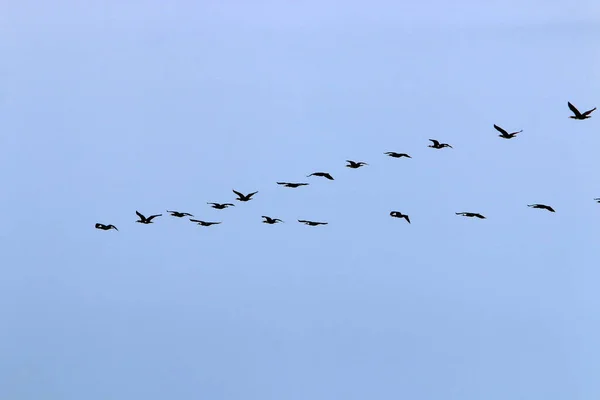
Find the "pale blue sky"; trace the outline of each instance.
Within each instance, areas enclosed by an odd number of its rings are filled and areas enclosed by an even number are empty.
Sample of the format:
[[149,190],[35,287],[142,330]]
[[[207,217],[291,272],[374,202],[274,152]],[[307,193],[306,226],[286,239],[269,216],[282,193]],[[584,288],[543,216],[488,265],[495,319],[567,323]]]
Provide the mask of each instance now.
[[[7,1],[0,5],[0,174],[4,214],[0,238],[3,257],[0,284],[0,400],[242,399],[271,400],[390,399],[449,400],[596,400],[600,395],[599,205],[591,199],[599,196],[600,111],[587,121],[569,120],[568,99],[583,111],[600,105],[600,5],[595,1],[428,1],[424,2],[242,1]],[[235,197],[231,190],[260,191],[251,201],[223,211],[210,209],[206,201],[231,202]],[[166,215],[168,208],[224,223],[207,229]],[[154,225],[136,224],[135,209],[147,214],[164,212]],[[492,124],[524,132],[511,141],[498,138]],[[311,182],[309,186],[291,190],[275,185],[277,180]],[[294,222],[298,217],[330,222],[314,229]],[[333,173],[335,182],[304,176],[319,169]],[[427,149],[431,137],[452,144],[455,149]],[[488,220],[458,218],[456,211],[482,212]],[[346,158],[370,163],[357,171],[344,168]],[[388,217],[391,209],[410,214],[412,224]],[[287,223],[270,226],[261,223],[261,214],[281,218]],[[386,151],[408,152],[414,159],[392,159],[381,154]],[[94,230],[95,222],[116,224],[120,232]],[[555,214],[525,206],[537,202],[554,206]]]

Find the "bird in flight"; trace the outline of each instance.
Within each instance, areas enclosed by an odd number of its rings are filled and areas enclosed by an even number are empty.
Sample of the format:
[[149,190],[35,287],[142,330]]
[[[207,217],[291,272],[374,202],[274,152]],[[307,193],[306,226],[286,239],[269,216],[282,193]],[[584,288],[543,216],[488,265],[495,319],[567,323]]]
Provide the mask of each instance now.
[[278,185],[282,185],[286,187],[292,188],[296,188],[300,186],[310,185],[307,183],[297,183],[281,182],[277,182]]
[[334,180],[334,179],[329,173],[323,172],[316,172],[307,176],[307,177],[314,176],[322,177],[326,178],[330,180]]
[[235,199],[241,201],[245,202],[249,201],[254,194],[258,193],[258,191],[250,193],[247,195],[242,194],[242,193],[235,190],[231,190],[239,197]]
[[261,222],[268,224],[274,224],[278,222],[283,222],[281,219],[268,217],[269,216],[262,216],[265,220]]
[[162,214],[152,215],[148,217],[147,218],[138,211],[136,211],[136,213],[140,219],[136,221],[136,222],[144,224],[148,224],[153,223],[152,220],[153,219],[156,217],[162,216]]
[[387,152],[383,153],[391,157],[396,158],[406,157],[407,158],[412,158],[411,156],[405,153],[389,152]]
[[322,225],[326,225],[329,223],[325,222],[318,222],[306,220],[298,220],[298,222],[303,223],[306,225],[313,226]]
[[210,207],[217,209],[224,209],[230,206],[234,206],[234,204],[230,203],[219,203],[209,202],[206,204],[212,204],[212,206]]
[[547,205],[541,204],[530,204],[532,205],[528,205],[528,207],[540,209],[544,209],[551,212],[555,212],[555,210],[551,207]]
[[573,116],[569,116],[569,118],[580,120],[591,118],[590,114],[595,110],[596,110],[596,107],[583,113],[580,113],[580,112],[574,105],[569,102],[568,101],[568,106],[571,111],[572,111],[574,115]]
[[348,162],[349,164],[345,166],[354,169],[359,168],[365,165],[369,165],[367,163],[363,162],[357,162],[350,160],[346,160],[347,164]]
[[118,231],[118,230],[115,226],[111,224],[109,225],[105,225],[100,223],[96,223],[95,226],[96,229],[107,230],[114,229]]
[[391,213],[390,211],[390,216],[394,217],[395,218],[404,218],[410,225],[410,220],[408,215],[402,214],[401,212],[397,211],[392,211]]
[[452,146],[448,144],[444,143],[440,144],[439,140],[429,139],[433,144],[427,146],[429,147],[437,149],[441,149],[445,147],[453,148],[452,147]]
[[478,213],[466,212],[457,212],[456,215],[461,215],[467,217],[476,217],[480,219],[486,219],[486,217]]
[[200,220],[192,219],[188,219],[192,222],[194,222],[198,224],[198,225],[205,226],[209,226],[217,224],[219,224],[222,222],[208,222]]
[[192,214],[184,212],[173,211],[167,210],[168,213],[171,213],[171,216],[178,217],[180,218],[186,216],[193,216]]
[[494,128],[502,134],[498,135],[498,136],[506,139],[510,139],[516,136],[517,134],[522,132],[522,130],[516,132],[508,133],[507,131],[495,124],[494,123]]

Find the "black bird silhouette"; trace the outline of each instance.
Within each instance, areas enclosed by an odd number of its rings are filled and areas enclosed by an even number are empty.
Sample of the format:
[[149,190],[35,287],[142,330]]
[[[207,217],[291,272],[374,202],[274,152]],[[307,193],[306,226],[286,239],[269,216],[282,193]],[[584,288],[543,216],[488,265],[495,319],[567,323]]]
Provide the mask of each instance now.
[[516,136],[517,134],[522,132],[522,130],[510,133],[507,132],[507,131],[495,124],[494,123],[494,128],[502,134],[498,135],[498,136],[506,139],[510,139]]
[[409,224],[410,222],[409,216],[401,213],[402,212],[396,211],[392,211],[391,213],[390,211],[390,216],[391,216],[395,218],[404,218]]
[[595,198],[594,200],[599,203],[600,203],[600,198]]
[[136,211],[136,213],[140,219],[135,222],[146,224],[154,223],[151,221],[156,217],[162,216],[162,214],[152,215],[148,217],[147,218],[138,211]]
[[118,230],[115,226],[111,224],[109,225],[105,225],[100,223],[96,223],[95,226],[96,229],[107,230],[114,229],[118,231]]
[[354,169],[359,168],[365,165],[369,165],[367,163],[363,162],[357,162],[350,160],[346,160],[347,164],[348,162],[349,164],[345,166]]
[[486,219],[486,217],[478,213],[466,212],[457,212],[456,215],[461,215],[467,217],[476,217],[480,219]]
[[306,225],[313,226],[321,225],[325,225],[329,223],[325,222],[318,222],[306,220],[298,220],[298,222],[303,223]]
[[292,188],[296,188],[300,186],[310,185],[307,183],[297,183],[281,182],[277,182],[278,185],[282,185],[286,187]]
[[387,152],[383,153],[391,157],[395,158],[399,158],[403,157],[412,158],[411,156],[405,153]]
[[595,109],[596,111],[596,107],[583,113],[580,113],[578,109],[572,104],[569,101],[568,104],[569,109],[575,114],[573,116],[569,116],[569,118],[580,120],[591,118],[591,114]]
[[432,139],[428,139],[434,144],[432,145],[428,145],[428,147],[429,147],[437,149],[441,149],[445,147],[453,148],[452,147],[452,146],[448,144],[444,143],[440,144],[440,142],[436,140]]
[[232,191],[239,197],[235,200],[237,200],[245,202],[249,201],[254,194],[258,193],[258,191],[250,193],[247,195],[245,195],[235,190]]
[[217,203],[209,202],[206,204],[212,204],[212,206],[210,207],[217,209],[224,209],[228,207],[229,206],[234,206],[234,204],[230,203]]
[[173,211],[167,210],[168,213],[171,213],[171,216],[182,218],[181,217],[189,216],[193,216],[192,214],[184,212]]
[[194,222],[198,224],[198,225],[205,226],[209,226],[217,224],[219,224],[222,222],[208,222],[200,220],[192,219],[188,219],[192,222]]
[[326,178],[330,180],[334,180],[334,179],[329,173],[323,172],[316,172],[307,176],[307,177],[314,176],[322,177]]
[[549,211],[551,212],[555,212],[555,210],[551,207],[547,205],[541,204],[530,204],[532,205],[528,205],[528,207],[540,209],[544,209]]
[[280,219],[276,218],[272,218],[267,216],[262,216],[265,220],[261,222],[269,224],[274,224],[278,222],[285,222]]

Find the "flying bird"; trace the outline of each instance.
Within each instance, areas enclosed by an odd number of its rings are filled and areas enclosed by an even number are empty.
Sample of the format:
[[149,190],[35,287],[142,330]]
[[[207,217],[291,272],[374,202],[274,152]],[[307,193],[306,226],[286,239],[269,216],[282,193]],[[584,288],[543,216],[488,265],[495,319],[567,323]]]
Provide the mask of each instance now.
[[569,116],[569,118],[580,120],[591,118],[590,114],[595,110],[596,110],[596,107],[583,113],[580,113],[578,109],[573,105],[569,102],[568,101],[568,105],[569,109],[575,114],[573,116]]
[[436,140],[432,139],[428,139],[434,144],[427,146],[429,147],[437,149],[441,149],[445,147],[453,148],[452,147],[452,146],[448,144],[444,143],[440,144],[440,142]]
[[292,188],[296,188],[300,186],[310,185],[307,183],[297,183],[281,182],[277,182],[278,185],[282,185],[286,187]]
[[392,211],[391,213],[390,211],[390,216],[394,217],[395,218],[404,218],[410,225],[410,220],[408,215],[402,214],[401,212],[397,211]]
[[167,210],[168,213],[171,213],[171,216],[182,218],[181,217],[189,216],[193,216],[192,214],[184,212],[173,211]]
[[95,226],[96,229],[107,230],[114,229],[118,231],[118,230],[115,226],[111,224],[109,225],[105,225],[100,223],[96,223]]
[[245,202],[249,201],[254,194],[258,193],[258,191],[250,193],[246,195],[243,194],[235,190],[231,190],[239,197],[235,199],[244,202]]
[[478,213],[466,212],[457,212],[456,215],[461,215],[467,217],[476,217],[480,219],[486,219],[486,217]]
[[234,206],[234,204],[228,203],[219,203],[209,202],[206,204],[212,204],[212,206],[210,207],[217,209],[224,209],[230,206]]
[[354,169],[359,168],[365,165],[369,165],[367,163],[363,162],[357,162],[350,160],[346,160],[347,164],[348,162],[349,164],[345,166]]
[[329,173],[323,172],[316,172],[307,176],[307,177],[314,176],[322,177],[326,178],[330,180],[334,180],[334,179]]
[[274,224],[278,222],[283,222],[281,219],[268,217],[269,216],[262,216],[265,220],[261,222],[268,224]]
[[383,153],[391,157],[396,158],[406,157],[407,158],[412,158],[411,156],[405,153],[387,152]]
[[136,211],[136,213],[140,219],[136,221],[136,222],[144,224],[148,224],[153,223],[152,220],[153,219],[156,217],[162,216],[162,214],[152,215],[148,217],[147,218],[138,211]]
[[547,205],[541,204],[532,204],[527,206],[530,207],[540,209],[544,209],[551,212],[555,212],[555,210],[551,207]]
[[206,227],[213,225],[222,223],[220,222],[208,222],[200,220],[192,219],[188,219],[192,222],[194,222],[198,224],[199,225],[204,226],[208,226]]
[[517,134],[522,132],[522,130],[510,133],[507,132],[507,131],[495,124],[494,123],[494,128],[502,134],[498,135],[498,136],[506,139],[510,139],[516,136]]
[[326,225],[329,223],[325,222],[318,222],[306,220],[298,220],[298,222],[303,223],[306,225],[313,226],[322,225]]

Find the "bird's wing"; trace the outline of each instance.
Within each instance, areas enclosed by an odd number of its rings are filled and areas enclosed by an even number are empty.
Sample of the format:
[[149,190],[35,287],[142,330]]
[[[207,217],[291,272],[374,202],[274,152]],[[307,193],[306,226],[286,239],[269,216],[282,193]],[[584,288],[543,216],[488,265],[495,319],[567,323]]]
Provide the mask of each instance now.
[[504,135],[508,135],[508,132],[499,126],[495,124],[493,125],[495,129]]
[[232,190],[234,193],[240,197],[245,197],[243,194],[235,190]]
[[593,112],[595,109],[596,111],[596,107],[594,107],[594,108],[583,113],[583,116],[587,116]]
[[146,219],[140,212],[136,210],[136,213],[140,219],[144,220]]
[[289,183],[285,182],[276,182],[277,184],[282,185],[286,185]]
[[118,231],[117,227],[111,224],[111,225],[108,226],[111,227]]
[[158,215],[153,215],[149,216],[147,220],[150,221],[154,218],[157,217],[162,216],[162,214],[156,214]]
[[478,213],[474,214],[472,214],[478,218],[483,219],[484,219],[486,218],[482,215]]
[[205,221],[203,221],[190,218],[189,220],[192,222],[201,223]]
[[235,206],[235,204],[230,203],[226,203],[222,205],[229,206]]
[[298,222],[303,223],[308,223],[311,221],[303,220],[298,220]]
[[250,198],[251,197],[257,193],[258,193],[258,191],[254,191],[256,192],[249,193],[246,197]]
[[186,216],[194,216],[190,213],[183,213],[185,217]]
[[438,146],[440,144],[438,140],[430,139],[428,140],[434,143],[433,144],[433,145]]
[[410,223],[410,219],[408,215],[405,215],[404,218],[408,221],[406,222]]
[[569,102],[568,101],[568,106],[571,111],[576,115],[574,116],[581,116],[581,114],[577,108]]
[[177,213],[177,211],[166,210],[166,212],[171,213]]

